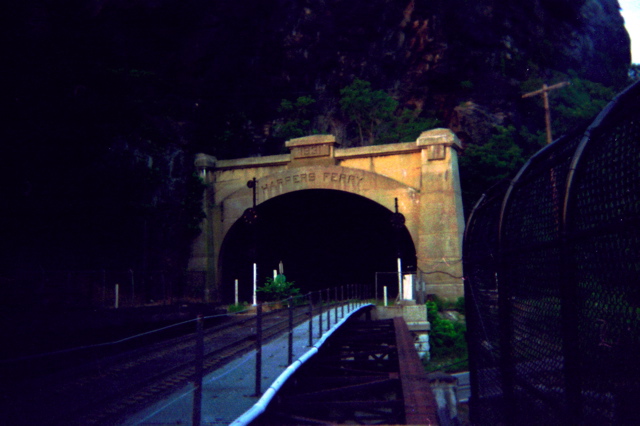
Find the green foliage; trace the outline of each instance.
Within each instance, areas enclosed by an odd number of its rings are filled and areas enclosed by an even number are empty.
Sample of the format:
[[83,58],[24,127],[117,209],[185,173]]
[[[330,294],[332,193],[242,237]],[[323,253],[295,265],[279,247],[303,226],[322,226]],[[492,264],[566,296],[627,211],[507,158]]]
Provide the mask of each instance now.
[[438,306],[435,301],[431,300],[426,302],[427,310],[427,318],[428,320],[432,325],[438,321],[439,321],[438,313],[439,311]]
[[441,123],[438,119],[434,117],[425,118],[420,116],[420,111],[415,111],[408,109],[403,109],[399,115],[394,115],[390,122],[380,128],[385,131],[379,131],[374,144],[381,144],[394,143],[402,141],[413,141],[417,139],[422,132],[436,127]]
[[575,73],[571,73],[570,85],[557,91],[557,96],[553,98],[552,104],[553,132],[558,135],[563,134],[578,126],[591,120],[611,101],[615,95],[615,91],[611,88],[588,80],[578,78]]
[[460,313],[464,315],[466,310],[465,303],[465,298],[462,296],[456,300],[455,307],[455,309]]
[[514,126],[497,126],[495,134],[489,139],[488,143],[481,145],[472,145],[465,153],[465,157],[470,158],[475,158],[475,165],[484,169],[493,181],[497,181],[502,179],[512,173],[524,163],[522,154],[522,150],[515,142],[515,138],[516,130]]
[[[423,117],[420,110],[413,110],[406,108],[398,108],[398,102],[383,90],[372,90],[371,83],[357,78],[354,82],[340,91],[341,97],[339,101],[342,111],[353,124],[357,135],[354,144],[359,145],[384,144],[415,140],[422,132],[436,127],[440,124],[439,120],[433,117]],[[280,116],[274,128],[274,136],[283,139],[290,139],[318,133],[313,124],[317,119],[318,114],[316,100],[310,96],[301,96],[294,101],[286,99],[282,100],[278,109]]]
[[[552,122],[552,131],[554,139],[592,120],[608,103],[615,95],[615,90],[602,84],[579,78],[576,72],[571,71],[567,74],[557,72],[551,77],[552,83],[538,76],[528,79],[521,84],[522,94],[540,89],[544,83],[552,84],[562,81],[569,81],[571,85],[549,92],[549,99]],[[535,96],[528,101],[535,103],[540,113],[537,119],[539,128],[544,129],[543,96]]]
[[227,307],[227,311],[230,313],[234,313],[241,312],[247,310],[248,306],[248,302],[244,302],[242,303],[236,304],[232,304]]
[[318,132],[313,128],[312,123],[315,113],[315,108],[316,100],[309,96],[302,96],[297,98],[294,102],[284,99],[282,100],[278,111],[284,118],[280,124],[276,125],[275,132],[275,136],[287,139],[298,138]]
[[430,300],[427,302],[432,302],[435,306],[435,311],[438,312],[443,312],[445,309],[446,300],[442,298],[437,295],[434,295],[430,296]]
[[279,301],[299,294],[300,290],[299,288],[294,287],[294,282],[287,282],[286,278],[282,273],[273,278],[267,278],[267,281],[265,285],[257,288],[258,297],[262,302]]
[[[495,126],[493,134],[487,142],[470,144],[460,157],[460,174],[463,197],[464,211],[469,214],[474,204],[486,190],[503,179],[512,178],[526,160],[546,144],[544,109],[542,96],[536,96],[525,100],[532,112],[528,122],[517,130],[515,126]],[[615,95],[614,89],[578,77],[572,70],[569,74],[556,73],[550,78],[543,78],[537,75],[523,82],[520,87],[521,93],[526,93],[540,89],[544,83],[553,84],[560,81],[569,81],[571,85],[549,92],[553,136],[556,138],[590,122]]]
[[512,176],[524,163],[526,159],[523,150],[517,142],[520,137],[514,126],[496,126],[494,134],[485,145],[474,144],[468,145],[460,158],[460,177],[463,190],[463,200],[466,212],[470,212],[472,205],[481,195],[487,189],[501,180]]
[[382,90],[375,91],[371,89],[371,83],[356,78],[353,83],[340,91],[341,98],[339,102],[342,110],[347,116],[351,120],[356,124],[359,133],[360,145],[373,144],[378,129],[382,124],[391,122],[393,118],[393,114],[398,106],[398,102]]
[[466,327],[463,322],[457,321],[452,321],[441,317],[441,307],[445,307],[446,301],[436,297],[426,303],[428,319],[431,325],[430,338],[430,358],[425,367],[432,371],[440,368],[445,365],[456,364],[452,369],[458,371],[463,370],[466,366],[465,360],[468,356],[467,346],[465,337]]
[[421,117],[422,110],[413,110],[406,108],[398,109],[399,103],[383,90],[371,90],[371,83],[357,78],[353,83],[340,91],[341,96],[340,105],[347,118],[356,125],[358,133],[358,145],[384,144],[415,140],[424,131],[437,127],[441,123],[434,117]]

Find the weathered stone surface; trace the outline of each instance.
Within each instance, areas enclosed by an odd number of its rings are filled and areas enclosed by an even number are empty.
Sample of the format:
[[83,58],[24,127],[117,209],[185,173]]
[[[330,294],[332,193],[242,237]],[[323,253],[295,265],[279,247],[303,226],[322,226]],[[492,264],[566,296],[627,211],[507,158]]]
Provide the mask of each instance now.
[[[456,150],[461,146],[457,138],[449,129],[435,129],[421,134],[416,142],[392,145],[346,149],[334,149],[335,139],[329,135],[319,135],[292,140],[286,144],[293,152],[288,155],[212,162],[199,155],[197,162],[201,176],[205,176],[209,186],[207,200],[207,215],[213,222],[204,224],[205,231],[194,245],[190,269],[203,270],[205,266],[216,268],[221,244],[231,227],[253,203],[252,190],[247,187],[247,181],[257,178],[257,204],[287,193],[308,189],[332,189],[351,193],[365,197],[393,211],[397,197],[399,209],[405,217],[405,225],[414,243],[419,269],[430,272],[429,291],[447,298],[454,298],[462,295],[461,245],[464,228]],[[216,281],[215,286],[223,285]]]

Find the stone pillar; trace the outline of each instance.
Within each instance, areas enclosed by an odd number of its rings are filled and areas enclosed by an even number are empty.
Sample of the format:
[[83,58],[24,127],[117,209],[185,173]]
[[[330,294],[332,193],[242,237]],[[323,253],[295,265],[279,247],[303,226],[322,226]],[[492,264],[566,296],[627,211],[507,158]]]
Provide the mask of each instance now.
[[418,266],[427,284],[427,292],[449,299],[454,299],[463,295],[462,266],[462,241],[464,230],[464,222],[458,166],[457,150],[461,149],[461,142],[450,129],[434,129],[422,133],[417,140],[417,145],[422,147],[421,156],[420,223],[417,248]]
[[[194,163],[196,170],[206,187],[203,199],[203,210],[206,215],[201,224],[202,231],[194,243],[188,269],[192,271],[204,271],[204,280],[197,280],[204,284],[202,296],[206,302],[216,302],[219,298],[219,292],[217,288],[216,278],[218,266],[218,259],[216,255],[219,251],[220,242],[220,227],[214,225],[220,222],[220,209],[215,205],[214,182],[214,171],[217,159],[212,156],[204,154],[197,154]],[[192,281],[191,285],[196,285]]]

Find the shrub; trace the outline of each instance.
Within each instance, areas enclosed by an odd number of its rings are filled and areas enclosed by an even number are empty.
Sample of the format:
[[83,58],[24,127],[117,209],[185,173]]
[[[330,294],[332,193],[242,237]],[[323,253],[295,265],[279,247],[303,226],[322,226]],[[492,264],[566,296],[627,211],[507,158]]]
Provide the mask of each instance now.
[[[441,317],[440,312],[439,305],[444,307],[444,300],[436,298],[427,302],[427,313],[428,319],[431,324],[430,339],[430,358],[425,367],[431,371],[442,368],[443,366],[452,365],[451,369],[445,368],[445,371],[459,371],[465,368],[468,354],[465,334],[466,332],[466,327],[463,322],[452,321]],[[461,298],[459,298],[455,305],[460,303]]]
[[234,313],[241,312],[247,309],[248,305],[247,301],[242,303],[236,304],[232,304],[227,307],[227,311],[230,313]]
[[455,308],[459,313],[464,315],[465,313],[465,298],[463,297],[459,297],[456,302],[455,307]]
[[267,281],[265,285],[256,289],[260,301],[266,302],[283,300],[299,294],[300,290],[299,288],[294,287],[294,282],[287,282],[286,278],[282,273],[273,278],[267,278]]

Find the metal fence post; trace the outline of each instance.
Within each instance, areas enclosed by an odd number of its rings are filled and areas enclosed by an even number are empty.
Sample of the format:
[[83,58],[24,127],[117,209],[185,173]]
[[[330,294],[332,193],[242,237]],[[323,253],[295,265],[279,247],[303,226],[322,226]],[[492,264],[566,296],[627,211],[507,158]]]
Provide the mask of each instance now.
[[312,341],[313,321],[313,316],[312,318],[313,312],[313,304],[311,295],[311,291],[308,295],[309,301],[309,307],[308,312],[309,320],[309,331],[308,335],[309,342],[308,346],[311,347],[313,343]]
[[351,309],[350,302],[350,286],[349,283],[346,287],[346,297],[347,307],[347,311],[348,313]]
[[261,395],[261,380],[262,358],[262,304],[258,304],[256,308],[256,360],[255,383],[255,396]]
[[196,322],[197,331],[196,334],[196,347],[194,385],[194,396],[193,403],[192,422],[193,426],[200,426],[201,422],[202,390],[203,371],[204,353],[203,315],[198,315]]
[[349,287],[349,294],[350,310],[351,310],[355,307],[354,304],[355,300],[354,299],[354,286],[352,283]]
[[338,304],[337,306],[338,300],[338,294],[337,287],[334,287],[334,299],[336,303],[334,303],[334,322],[337,323],[338,321]]
[[288,365],[291,365],[293,362],[293,297],[290,297],[288,300],[289,305],[288,310],[289,327],[288,346]]
[[327,290],[327,330],[329,330],[331,325],[330,322],[331,301],[330,296],[330,291],[328,287]]
[[322,292],[318,290],[319,302],[319,311],[318,320],[319,332],[318,336],[321,337],[322,335],[323,330],[322,323],[323,309]]

